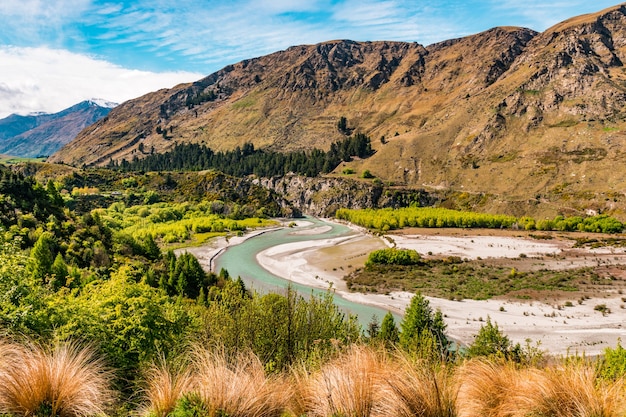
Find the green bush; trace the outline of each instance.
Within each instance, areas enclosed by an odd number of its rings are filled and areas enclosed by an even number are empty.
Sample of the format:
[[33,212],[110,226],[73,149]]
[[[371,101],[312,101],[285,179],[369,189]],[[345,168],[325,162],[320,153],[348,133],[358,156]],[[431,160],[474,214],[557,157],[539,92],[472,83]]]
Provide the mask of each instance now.
[[621,345],[621,339],[615,349],[610,348],[606,348],[602,359],[599,363],[598,375],[603,379],[617,380],[626,376],[626,350]]
[[394,265],[417,265],[421,263],[421,257],[415,250],[405,249],[388,248],[374,251],[375,252],[370,253],[366,262],[366,266],[375,264]]
[[475,357],[492,357],[518,361],[520,360],[520,353],[521,347],[518,345],[513,346],[509,338],[501,332],[496,323],[492,323],[490,317],[487,317],[487,322],[480,329],[473,342],[466,351],[466,356],[470,358]]

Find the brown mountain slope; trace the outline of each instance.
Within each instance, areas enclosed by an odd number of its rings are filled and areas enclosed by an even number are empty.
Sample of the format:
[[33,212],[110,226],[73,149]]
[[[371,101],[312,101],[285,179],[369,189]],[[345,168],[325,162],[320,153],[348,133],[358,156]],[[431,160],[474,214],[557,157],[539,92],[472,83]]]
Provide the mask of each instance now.
[[444,188],[502,195],[507,200],[563,199],[573,196],[595,197],[599,208],[605,208],[607,199],[618,199],[626,189],[626,171],[620,168],[626,132],[626,69],[626,4],[596,13],[573,18],[539,34],[528,29],[505,27],[425,47],[415,43],[335,41],[296,47],[229,66],[197,82],[162,90],[125,103],[113,110],[108,117],[83,131],[78,137],[49,160],[74,164],[105,164],[111,159],[132,158],[169,149],[176,141],[203,142],[214,149],[230,149],[247,142],[280,150],[325,147],[342,136],[335,126],[341,115],[346,117],[351,128],[371,135],[376,154],[367,160],[352,163],[357,170],[367,168],[382,179],[406,186]]

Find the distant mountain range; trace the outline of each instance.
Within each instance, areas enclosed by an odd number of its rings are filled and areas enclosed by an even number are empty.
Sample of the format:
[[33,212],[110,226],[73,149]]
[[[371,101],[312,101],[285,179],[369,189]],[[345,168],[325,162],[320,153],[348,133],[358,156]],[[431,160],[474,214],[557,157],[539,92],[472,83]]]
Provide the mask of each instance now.
[[108,115],[117,104],[100,99],[92,99],[80,103],[54,114],[38,113],[27,115],[18,115],[14,114],[0,120],[0,154],[4,154],[22,157],[34,157],[51,155],[63,146],[73,140],[81,130]]
[[[602,11],[571,18],[540,33],[519,27],[499,27],[480,33],[427,46],[404,42],[361,42],[342,40],[290,47],[286,50],[230,65],[196,82],[163,89],[126,102],[112,110],[108,117],[83,130],[78,137],[47,160],[75,165],[105,165],[112,160],[131,159],[168,151],[177,143],[203,143],[215,150],[228,150],[252,141],[255,147],[273,150],[329,149],[331,143],[345,137],[346,132],[360,132],[371,136],[375,154],[366,159],[356,159],[337,168],[335,175],[341,176],[346,168],[358,173],[368,170],[385,183],[401,187],[459,193],[462,200],[479,209],[523,214],[538,206],[557,212],[583,213],[587,210],[604,212],[626,208],[626,17],[626,3]],[[347,119],[347,129],[337,129],[342,116]]]

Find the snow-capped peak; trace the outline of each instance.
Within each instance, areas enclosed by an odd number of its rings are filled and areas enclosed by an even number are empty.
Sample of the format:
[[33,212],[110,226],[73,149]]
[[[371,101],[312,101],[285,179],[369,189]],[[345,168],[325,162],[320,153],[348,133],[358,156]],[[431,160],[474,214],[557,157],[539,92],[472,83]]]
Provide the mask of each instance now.
[[98,98],[93,98],[89,100],[89,102],[100,107],[107,108],[113,108],[115,107],[119,104],[102,99]]

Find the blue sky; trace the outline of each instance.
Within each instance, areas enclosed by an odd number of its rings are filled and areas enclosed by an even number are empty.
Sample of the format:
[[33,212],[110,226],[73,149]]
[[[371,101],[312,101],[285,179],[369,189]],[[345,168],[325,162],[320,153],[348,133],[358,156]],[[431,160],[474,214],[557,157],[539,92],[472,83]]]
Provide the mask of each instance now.
[[231,63],[284,49],[292,45],[316,43],[333,39],[414,41],[426,45],[443,40],[472,34],[497,26],[522,26],[541,31],[569,17],[597,11],[618,4],[614,1],[560,0],[549,2],[534,0],[519,1],[507,0],[462,1],[452,0],[409,1],[391,0],[238,0],[228,1],[199,0],[0,0],[0,118],[14,112],[57,111],[77,102],[95,96],[120,102],[148,92],[201,78]]

